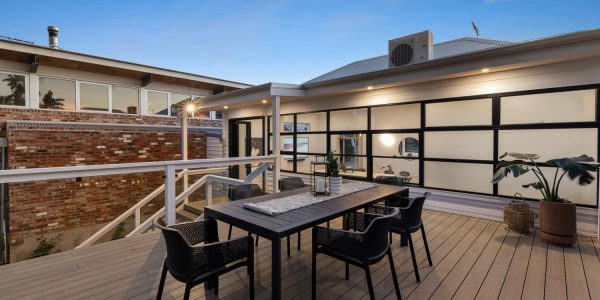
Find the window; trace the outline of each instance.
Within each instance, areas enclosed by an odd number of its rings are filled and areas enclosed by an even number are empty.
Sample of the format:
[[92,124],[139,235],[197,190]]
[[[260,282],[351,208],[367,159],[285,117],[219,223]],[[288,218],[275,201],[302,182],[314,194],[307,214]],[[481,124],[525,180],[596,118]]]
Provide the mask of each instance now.
[[45,109],[67,110],[71,111],[75,111],[76,95],[76,81],[51,78],[39,77],[40,108]]
[[[294,116],[292,115],[281,115],[280,118],[280,133],[294,132]],[[273,120],[271,116],[269,116],[269,132],[272,133],[273,125]]]
[[493,164],[487,164],[455,163],[449,162],[426,161],[424,166],[425,184],[426,187],[440,188],[454,190],[492,194],[492,189],[491,178],[493,174]]
[[327,112],[320,112],[316,113],[298,114],[297,117],[297,132],[327,131]]
[[80,110],[96,111],[103,112],[109,112],[109,105],[110,101],[109,96],[109,86],[102,84],[89,83],[79,82],[79,100]]
[[368,112],[366,108],[362,109],[354,109],[348,110],[330,111],[330,129],[333,131],[343,131],[362,130],[366,130],[367,126]]
[[129,88],[116,86],[112,86],[112,113],[131,114],[138,114],[139,102],[139,89]]
[[397,176],[407,183],[419,183],[419,148],[418,133],[381,133],[372,135],[373,172],[373,178],[391,176]]
[[151,91],[147,91],[148,115],[160,115],[169,116],[169,94],[165,92]]
[[591,122],[595,121],[595,106],[596,90],[580,90],[573,91],[514,96],[501,98],[501,124],[551,123],[574,122]]
[[446,102],[434,103],[426,103],[426,127],[447,126],[458,126],[481,125],[491,125],[492,119],[492,103],[491,99],[481,99],[477,100],[467,100]]
[[331,135],[331,150],[335,153],[339,155],[340,163],[340,173],[344,176],[367,177],[366,139],[366,134],[337,134],[335,135]]
[[17,106],[26,106],[26,89],[25,76],[21,75],[12,74],[0,73],[0,105]]
[[214,118],[217,119],[223,119],[223,112],[221,111],[215,111],[214,114]]
[[468,159],[479,160],[493,160],[493,131],[484,130],[482,131],[445,131],[425,132],[424,153],[425,157],[432,158]]
[[397,105],[389,106],[373,107],[371,110],[371,129],[375,130],[388,129],[403,129],[420,128],[420,103],[415,104]]
[[297,139],[296,152],[301,153],[313,153],[326,154],[327,150],[327,138],[326,134],[298,134]]
[[188,101],[192,98],[191,97],[190,95],[183,94],[171,93],[171,116],[177,117],[184,108],[181,106],[185,104],[184,101]]
[[597,129],[593,128],[583,128],[581,129],[539,129],[517,130],[501,130],[499,133],[499,155],[508,152],[533,153],[541,155],[541,160],[543,161],[551,159],[572,156],[578,156],[584,153],[595,158],[597,153]]

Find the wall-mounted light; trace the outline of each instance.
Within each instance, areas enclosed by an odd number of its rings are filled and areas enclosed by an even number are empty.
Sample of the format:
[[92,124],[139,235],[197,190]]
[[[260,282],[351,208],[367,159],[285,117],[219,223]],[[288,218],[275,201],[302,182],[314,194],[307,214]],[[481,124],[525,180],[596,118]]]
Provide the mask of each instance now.
[[481,68],[481,73],[487,73],[491,70],[488,68],[483,68],[482,70]]
[[196,107],[194,103],[188,103],[186,106],[186,111],[190,114],[195,112],[196,111]]
[[262,101],[263,104],[266,104],[267,102],[266,98],[265,100],[264,98]]
[[382,134],[380,138],[381,142],[386,146],[393,146],[395,143],[395,139],[393,135],[389,134]]
[[368,85],[367,90],[372,90],[373,88],[373,86],[369,86]]
[[230,108],[226,105],[222,108],[226,109]]

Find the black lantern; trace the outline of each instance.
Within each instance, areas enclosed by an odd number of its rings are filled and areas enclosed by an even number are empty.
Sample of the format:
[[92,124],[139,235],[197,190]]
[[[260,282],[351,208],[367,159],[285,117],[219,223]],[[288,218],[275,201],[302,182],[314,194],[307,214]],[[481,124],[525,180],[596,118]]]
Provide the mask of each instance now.
[[329,162],[325,161],[321,161],[317,160],[311,162],[311,193],[315,196],[326,195],[330,194],[327,175],[326,171],[323,172],[319,172],[318,169],[322,166],[326,170],[328,169]]

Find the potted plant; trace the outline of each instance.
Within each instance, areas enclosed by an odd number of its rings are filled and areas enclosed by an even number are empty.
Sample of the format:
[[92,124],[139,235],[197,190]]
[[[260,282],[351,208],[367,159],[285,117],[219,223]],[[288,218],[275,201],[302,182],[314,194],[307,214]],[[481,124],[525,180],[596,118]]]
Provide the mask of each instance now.
[[341,190],[342,184],[342,178],[339,174],[339,160],[332,151],[329,151],[327,155],[326,159],[328,163],[327,171],[329,178],[330,184],[329,186],[331,194],[339,194]]
[[[506,153],[499,158],[511,157],[515,159],[511,161],[501,161],[496,167],[492,183],[497,183],[511,173],[516,178],[531,171],[535,177],[535,182],[523,185],[524,188],[533,188],[540,191],[542,198],[539,204],[540,224],[540,237],[549,242],[564,245],[572,245],[576,240],[576,204],[561,197],[559,191],[560,185],[565,176],[572,180],[577,180],[578,184],[583,186],[592,183],[594,179],[593,173],[597,171],[599,166],[592,157],[585,155],[550,160],[543,162],[536,161],[541,157],[536,154]],[[540,168],[553,168],[553,178],[548,179]]]

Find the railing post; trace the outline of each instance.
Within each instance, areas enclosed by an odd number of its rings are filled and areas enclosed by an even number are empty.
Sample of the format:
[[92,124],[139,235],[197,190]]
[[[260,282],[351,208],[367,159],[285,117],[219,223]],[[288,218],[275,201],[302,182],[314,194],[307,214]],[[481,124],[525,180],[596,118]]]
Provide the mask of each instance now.
[[141,210],[140,208],[136,208],[135,213],[135,228],[139,227],[141,223]]
[[273,184],[272,182],[273,193],[279,192],[278,181],[280,177],[280,166],[281,166],[279,157],[280,153],[280,127],[280,96],[272,96],[272,133],[273,131],[272,140],[272,144],[273,154],[277,156],[273,164]]
[[208,180],[206,183],[205,189],[206,195],[206,201],[205,205],[208,206],[208,205],[212,205],[212,180]]
[[176,197],[176,184],[175,186],[176,177],[175,166],[171,165],[167,165],[165,168],[165,220],[167,225],[172,225],[176,223],[176,205],[175,201]]

